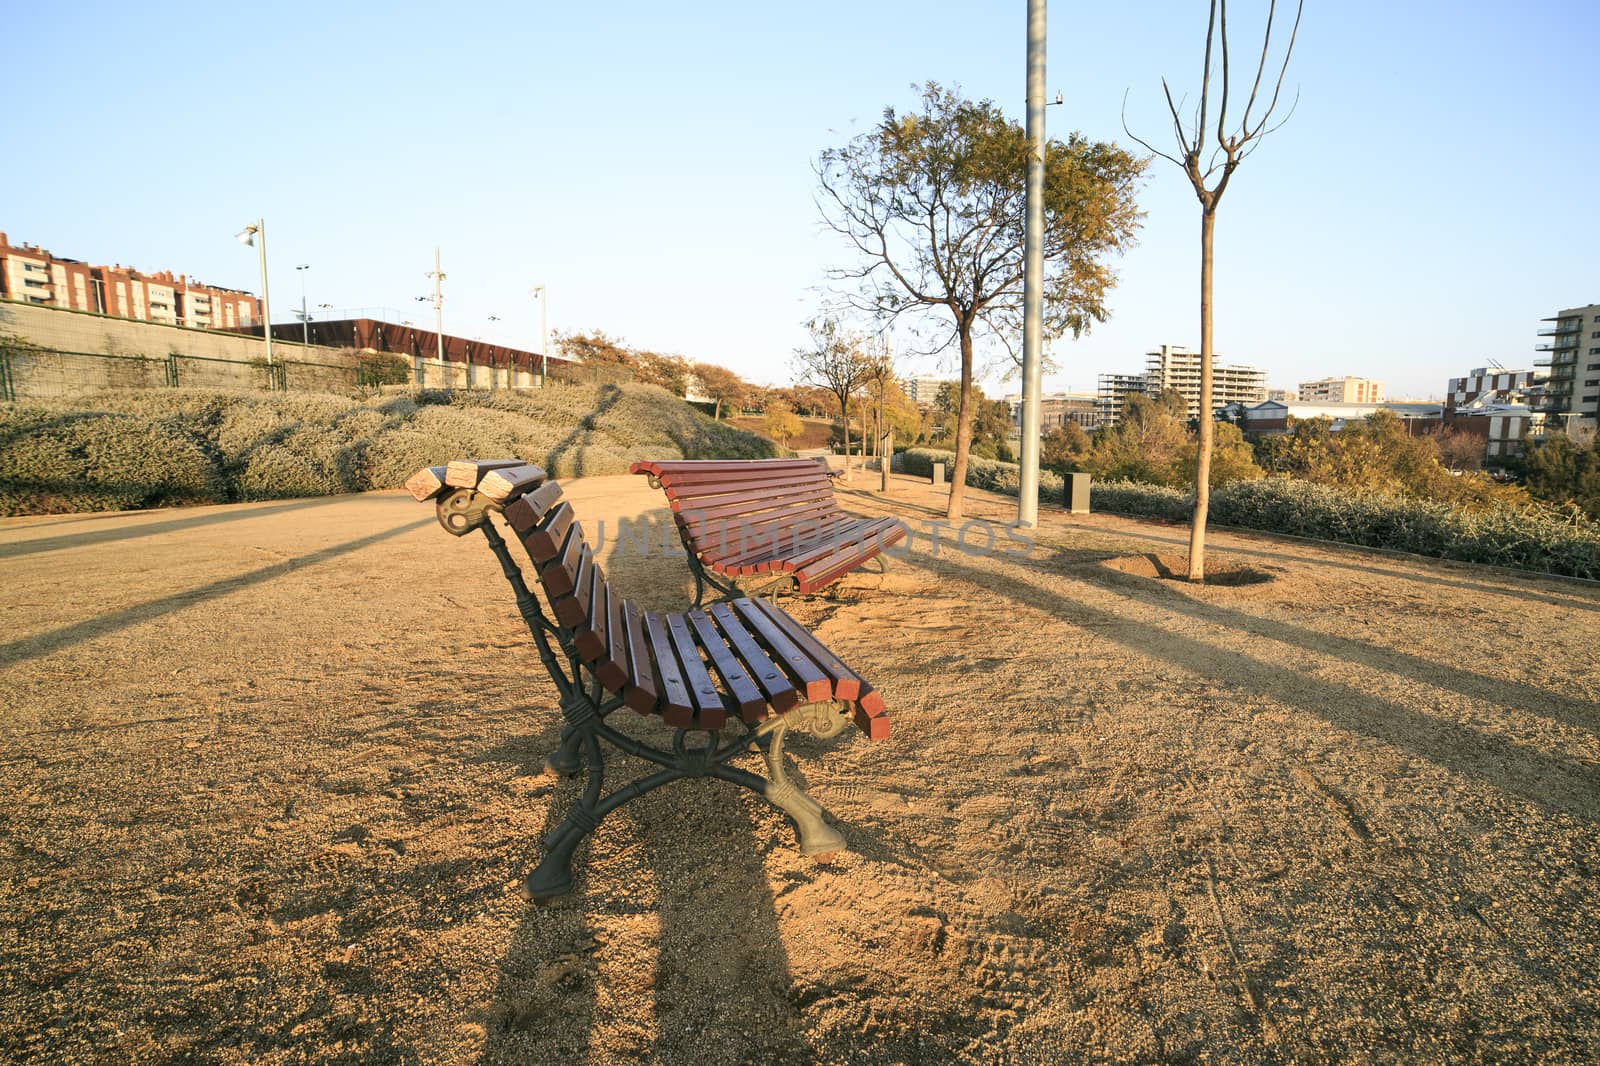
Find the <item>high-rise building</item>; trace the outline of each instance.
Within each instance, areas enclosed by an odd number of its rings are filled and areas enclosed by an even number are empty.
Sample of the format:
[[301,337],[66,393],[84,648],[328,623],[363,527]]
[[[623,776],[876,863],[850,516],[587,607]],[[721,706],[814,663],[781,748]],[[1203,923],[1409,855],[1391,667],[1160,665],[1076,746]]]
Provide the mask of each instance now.
[[[1115,424],[1129,394],[1139,393],[1153,397],[1166,390],[1175,390],[1185,397],[1189,419],[1198,419],[1200,412],[1201,354],[1182,346],[1162,345],[1158,350],[1147,353],[1146,372],[1142,375],[1104,374],[1099,376],[1098,402],[1102,424]],[[1267,399],[1266,372],[1250,366],[1223,363],[1213,355],[1212,411],[1234,403],[1251,406]]]
[[125,266],[92,266],[80,261],[53,256],[48,250],[28,244],[13,247],[5,233],[0,231],[0,298],[54,307],[197,328],[251,327],[260,323],[260,301],[248,292],[203,285],[169,271],[146,273]]
[[1549,366],[1549,374],[1540,405],[1549,427],[1573,430],[1596,427],[1600,422],[1600,303],[1566,309],[1543,321],[1553,324],[1548,328],[1540,329],[1538,336],[1550,339],[1536,346],[1536,351],[1549,354],[1547,358],[1535,359],[1535,366]]
[[1298,387],[1298,400],[1305,402],[1378,403],[1383,400],[1383,386],[1381,382],[1364,378],[1347,376],[1300,383]]

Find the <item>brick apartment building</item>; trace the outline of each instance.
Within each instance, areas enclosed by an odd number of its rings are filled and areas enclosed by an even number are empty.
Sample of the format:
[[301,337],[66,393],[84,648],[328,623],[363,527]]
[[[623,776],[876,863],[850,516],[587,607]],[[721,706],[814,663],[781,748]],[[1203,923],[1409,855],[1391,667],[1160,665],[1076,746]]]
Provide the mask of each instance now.
[[55,256],[46,249],[27,244],[13,246],[4,232],[0,232],[0,299],[194,328],[223,329],[259,325],[261,314],[259,299],[247,292],[204,285],[168,271],[146,273],[124,265],[93,266],[84,262]]

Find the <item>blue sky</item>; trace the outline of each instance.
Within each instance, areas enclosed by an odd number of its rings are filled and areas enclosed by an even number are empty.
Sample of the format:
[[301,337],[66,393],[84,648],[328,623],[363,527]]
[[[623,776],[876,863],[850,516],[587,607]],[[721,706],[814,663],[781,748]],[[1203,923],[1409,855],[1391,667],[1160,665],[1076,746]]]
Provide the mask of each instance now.
[[[256,259],[231,236],[258,215],[268,222],[275,319],[286,320],[301,296],[294,265],[305,262],[309,303],[389,308],[425,323],[434,244],[444,247],[447,330],[530,347],[539,329],[532,285],[549,284],[551,329],[602,329],[638,346],[720,362],[757,381],[783,382],[829,266],[848,262],[846,250],[819,226],[811,166],[820,151],[870,127],[886,105],[912,106],[915,83],[936,79],[1023,116],[1025,3],[813,2],[806,4],[229,4],[179,16],[123,4],[12,5],[0,45],[10,70],[29,71],[35,107],[5,116],[0,229],[66,256],[184,272],[215,284],[258,290]],[[1217,348],[1226,358],[1264,366],[1274,387],[1338,373],[1380,377],[1393,395],[1441,395],[1447,378],[1491,361],[1528,366],[1541,316],[1600,299],[1600,7],[1588,0],[1528,4],[1311,0],[1289,78],[1302,95],[1295,116],[1238,172],[1220,208],[1217,243]],[[1087,5],[1051,4],[1049,43],[1050,131],[1118,139],[1124,91],[1131,126],[1162,148],[1161,75],[1181,91],[1197,84],[1206,8],[1203,0]],[[1121,260],[1111,319],[1082,340],[1057,342],[1047,387],[1092,389],[1096,373],[1139,369],[1145,350],[1164,342],[1198,345],[1198,208],[1182,174],[1158,159],[1140,196],[1147,216],[1139,245]],[[1235,0],[1236,54],[1248,48],[1263,5]],[[927,359],[907,370],[945,370]]]

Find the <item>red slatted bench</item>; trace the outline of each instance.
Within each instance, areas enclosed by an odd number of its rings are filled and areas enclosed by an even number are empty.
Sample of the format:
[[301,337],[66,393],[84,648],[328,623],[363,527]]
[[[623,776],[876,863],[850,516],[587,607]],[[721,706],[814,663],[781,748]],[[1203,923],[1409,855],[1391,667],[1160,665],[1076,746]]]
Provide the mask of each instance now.
[[[537,901],[566,893],[572,887],[571,858],[576,847],[612,810],[656,787],[681,778],[714,776],[762,794],[795,820],[802,854],[819,857],[844,847],[844,837],[823,819],[826,812],[784,774],[782,739],[789,728],[831,738],[852,722],[874,741],[888,736],[888,719],[881,695],[786,612],[768,602],[742,598],[674,614],[642,610],[609,582],[560,486],[536,466],[513,460],[463,460],[418,471],[405,485],[417,501],[434,501],[441,526],[458,537],[481,529],[507,578],[545,666],[560,693],[564,724],[559,748],[545,762],[552,773],[588,772],[588,784],[568,815],[545,839],[546,857],[525,881],[525,895]],[[614,729],[605,719],[622,707],[660,719],[674,731],[670,750],[652,746]],[[662,769],[602,796],[605,744],[659,765]],[[497,514],[528,553],[544,598],[534,594],[491,517]],[[753,744],[763,750],[768,778],[729,764]],[[705,743],[691,747],[687,737],[703,732]],[[725,741],[720,734],[731,725],[736,735]]]
[[790,587],[803,595],[818,591],[872,559],[907,535],[907,527],[899,518],[858,518],[838,507],[826,467],[810,459],[777,460],[643,461],[632,464],[631,473],[647,475],[653,487],[664,488],[696,582],[696,606],[702,602],[708,585],[726,598],[741,595],[740,580],[774,593]]

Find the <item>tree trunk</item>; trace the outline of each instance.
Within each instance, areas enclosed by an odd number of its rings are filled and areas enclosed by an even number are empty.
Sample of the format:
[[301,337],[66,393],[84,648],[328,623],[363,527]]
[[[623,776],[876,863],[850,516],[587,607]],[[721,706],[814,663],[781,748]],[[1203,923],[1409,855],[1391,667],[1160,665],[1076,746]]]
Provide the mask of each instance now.
[[840,394],[843,430],[844,456],[844,474],[848,479],[851,469],[850,461],[851,457],[850,444],[848,402],[847,394]]
[[1188,579],[1193,582],[1203,581],[1206,525],[1209,505],[1209,480],[1214,432],[1214,421],[1212,411],[1213,381],[1213,248],[1215,204],[1202,206],[1201,312],[1201,353],[1200,420],[1197,453],[1195,506],[1191,526],[1188,563]]
[[950,494],[946,517],[953,522],[963,517],[963,500],[972,431],[973,409],[971,400],[972,382],[972,342],[970,325],[963,323],[960,328],[961,370],[955,455],[950,481]]

